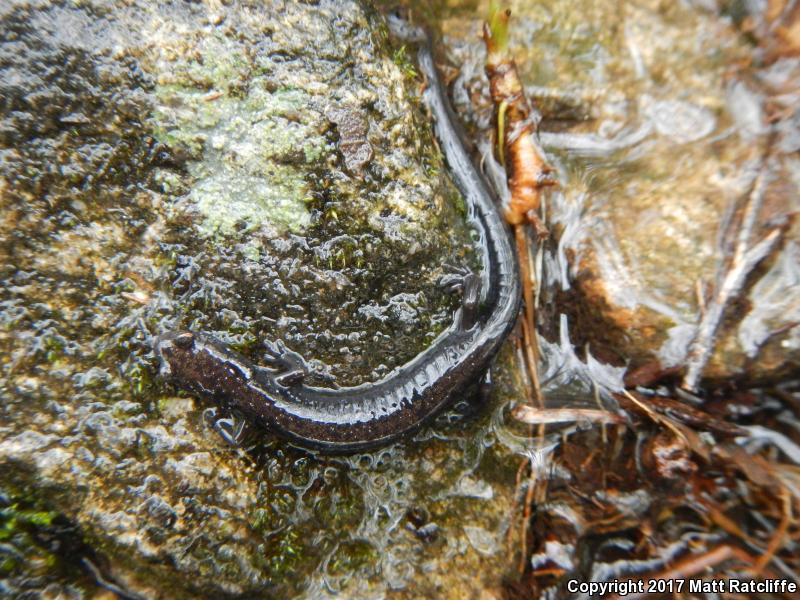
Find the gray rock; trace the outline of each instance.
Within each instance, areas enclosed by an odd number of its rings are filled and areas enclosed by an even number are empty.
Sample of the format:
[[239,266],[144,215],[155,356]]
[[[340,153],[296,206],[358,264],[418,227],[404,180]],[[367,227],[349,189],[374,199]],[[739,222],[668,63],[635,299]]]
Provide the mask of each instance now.
[[[16,2],[0,8],[0,288],[0,471],[10,501],[42,503],[68,520],[100,561],[97,573],[87,568],[80,551],[63,571],[13,571],[2,589],[13,593],[80,588],[88,594],[100,578],[147,598],[289,595],[326,586],[404,586],[416,575],[418,541],[394,525],[409,503],[454,483],[444,474],[436,485],[415,470],[414,444],[396,449],[390,467],[381,461],[322,460],[268,439],[249,451],[229,449],[202,420],[206,402],[177,394],[159,379],[151,348],[154,335],[183,326],[209,332],[259,360],[264,338],[279,339],[308,358],[322,382],[356,383],[370,380],[417,354],[451,320],[456,300],[437,286],[443,264],[470,264],[473,252],[460,201],[444,169],[416,94],[418,83],[405,55],[391,52],[382,20],[358,1],[309,3]],[[467,468],[456,435],[453,442],[430,442],[428,451],[459,474]],[[383,469],[381,489],[360,481]],[[346,116],[328,111],[331,106],[346,107]],[[378,319],[363,307],[378,307]]]

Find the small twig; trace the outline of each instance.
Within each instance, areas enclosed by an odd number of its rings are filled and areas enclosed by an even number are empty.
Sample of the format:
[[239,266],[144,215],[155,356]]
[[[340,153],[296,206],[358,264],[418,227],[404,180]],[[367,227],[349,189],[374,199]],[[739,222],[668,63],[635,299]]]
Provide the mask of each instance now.
[[662,424],[672,431],[676,436],[689,446],[690,446],[689,441],[684,433],[671,419],[656,412],[629,392],[623,389],[622,394],[630,400],[652,420],[656,423]]
[[534,466],[532,457],[530,460],[530,474],[526,493],[525,504],[525,508],[523,516],[523,525],[521,533],[521,546],[522,550],[518,567],[519,573],[523,573],[528,561],[527,550],[527,536],[530,523],[534,493],[537,482],[535,464]]
[[[709,414],[686,403],[671,398],[655,395],[657,396],[647,396],[645,403],[649,409],[677,420],[698,430],[705,430],[728,436],[749,436],[747,429],[714,417]],[[616,395],[618,401],[623,409],[637,412],[641,411],[640,405],[631,405],[624,396]],[[635,396],[639,396],[638,392],[630,392]]]
[[741,290],[747,277],[758,264],[771,253],[781,236],[782,228],[778,226],[772,230],[761,240],[750,248],[750,242],[763,199],[765,188],[765,173],[762,169],[749,196],[739,229],[731,263],[708,304],[698,326],[697,332],[687,354],[687,371],[681,386],[694,392],[713,351],[717,332],[726,308],[730,302]]
[[781,486],[781,497],[783,508],[781,515],[781,520],[765,551],[762,555],[756,562],[753,568],[753,575],[758,576],[769,563],[777,552],[782,548],[785,542],[788,529],[791,522],[792,512],[792,506],[791,495],[785,486]]
[[[531,373],[525,368],[526,360],[526,344],[524,334],[517,337],[517,358],[522,368],[514,371],[517,381],[518,387],[523,387],[525,391],[525,397],[533,403],[533,389]],[[522,476],[525,468],[533,465],[527,456],[521,460],[516,475],[514,498],[510,513],[510,523],[507,538],[508,553],[511,555],[513,538],[516,530],[514,526],[516,513],[519,507],[518,499],[521,493],[522,485]],[[521,538],[522,539],[520,552],[522,556],[526,556],[526,546],[527,522],[524,515],[529,513],[527,509],[523,509],[523,515],[520,527],[522,531]],[[533,437],[533,427],[532,424],[529,428],[529,436]]]
[[702,505],[713,523],[727,533],[740,539],[751,546],[757,547],[756,542],[741,529],[738,524],[728,517],[719,507],[714,504],[712,500],[706,498],[702,500]]
[[522,474],[524,469],[530,462],[526,459],[521,460],[516,473],[515,485],[515,489],[510,513],[511,517],[509,521],[509,527],[506,540],[507,554],[511,557],[511,549],[513,538],[513,534],[515,529],[514,524],[514,515],[515,515],[519,504],[518,499],[521,490],[522,480]]
[[209,102],[216,100],[220,98],[225,95],[225,92],[221,91],[215,91],[217,92],[212,92],[205,96],[203,98],[204,101]]
[[705,316],[706,308],[705,290],[703,283],[699,278],[695,282],[695,293],[699,311],[701,318]]
[[563,423],[579,421],[588,421],[606,424],[622,424],[626,422],[623,417],[605,410],[576,408],[548,409],[539,409],[524,405],[519,405],[513,409],[511,413],[514,418],[527,424],[544,424]]
[[[754,564],[754,559],[748,553],[736,547],[728,545],[722,545],[700,556],[692,556],[678,563],[668,570],[645,577],[642,581],[657,580],[664,580],[687,579],[697,575],[730,559],[735,558],[746,564]],[[625,595],[625,600],[637,600],[652,595],[647,593]],[[620,596],[614,595],[606,597],[610,599],[618,600]]]
[[526,319],[522,319],[523,337],[522,343],[524,348],[525,365],[530,378],[535,404],[541,408],[544,406],[544,401],[538,374],[538,344],[536,340],[535,329]]

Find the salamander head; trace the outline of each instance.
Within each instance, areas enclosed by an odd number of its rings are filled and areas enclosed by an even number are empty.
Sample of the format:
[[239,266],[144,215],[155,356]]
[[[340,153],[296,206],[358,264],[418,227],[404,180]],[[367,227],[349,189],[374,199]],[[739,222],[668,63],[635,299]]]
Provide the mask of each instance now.
[[176,383],[180,387],[213,396],[228,396],[235,395],[237,389],[247,383],[253,374],[254,368],[245,358],[214,339],[194,332],[182,331],[163,334],[156,339],[153,350],[160,361],[160,374]]
[[154,349],[156,355],[160,361],[160,374],[164,377],[183,379],[196,361],[199,348],[202,344],[198,344],[197,336],[189,331],[182,332],[169,332],[158,337],[155,342]]

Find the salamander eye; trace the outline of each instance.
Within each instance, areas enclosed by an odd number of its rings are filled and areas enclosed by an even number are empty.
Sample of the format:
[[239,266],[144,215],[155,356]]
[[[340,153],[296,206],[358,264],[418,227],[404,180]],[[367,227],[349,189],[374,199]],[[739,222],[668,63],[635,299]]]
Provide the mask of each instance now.
[[174,338],[173,343],[179,348],[186,350],[190,349],[194,343],[194,335],[190,332],[182,333]]

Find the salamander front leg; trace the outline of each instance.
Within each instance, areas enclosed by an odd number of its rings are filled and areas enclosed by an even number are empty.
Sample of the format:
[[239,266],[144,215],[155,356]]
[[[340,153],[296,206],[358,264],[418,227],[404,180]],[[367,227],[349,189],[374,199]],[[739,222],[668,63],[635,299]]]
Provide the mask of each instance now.
[[265,342],[266,351],[265,360],[269,367],[279,371],[279,375],[275,376],[275,381],[280,385],[284,387],[290,387],[302,384],[309,369],[307,364],[301,355],[288,349],[282,341],[273,342],[269,341]]
[[225,411],[214,408],[209,408],[204,413],[204,418],[219,435],[229,444],[234,447],[240,447],[249,439],[254,431],[253,426],[241,415],[234,411]]
[[478,310],[480,302],[481,282],[480,277],[472,271],[463,267],[450,267],[451,271],[442,277],[440,283],[447,291],[455,293],[462,292],[462,303],[455,317],[455,325],[462,330],[470,330],[478,321]]

